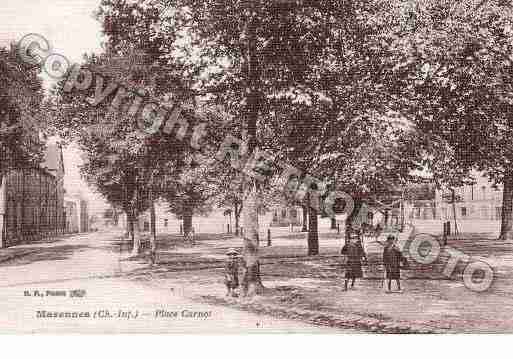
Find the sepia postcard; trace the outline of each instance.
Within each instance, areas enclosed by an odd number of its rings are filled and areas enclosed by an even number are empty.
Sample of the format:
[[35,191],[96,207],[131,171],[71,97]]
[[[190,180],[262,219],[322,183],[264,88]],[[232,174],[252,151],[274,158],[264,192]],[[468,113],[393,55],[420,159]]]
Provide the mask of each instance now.
[[322,334],[414,334],[513,333],[513,4],[509,1],[389,0],[343,1],[323,0],[1,0],[0,5],[0,333],[103,334],[134,333],[179,334],[317,333]]

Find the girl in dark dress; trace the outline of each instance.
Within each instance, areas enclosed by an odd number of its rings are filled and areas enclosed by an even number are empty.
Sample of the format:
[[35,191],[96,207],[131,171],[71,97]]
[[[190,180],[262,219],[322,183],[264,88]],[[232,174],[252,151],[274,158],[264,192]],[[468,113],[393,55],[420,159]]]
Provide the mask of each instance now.
[[401,291],[400,277],[400,273],[401,265],[408,266],[408,262],[401,252],[396,246],[396,238],[390,234],[387,238],[385,247],[383,253],[383,261],[385,269],[386,278],[388,281],[388,291],[391,291],[391,281],[395,279],[397,286],[397,290]]
[[347,290],[349,281],[351,278],[351,288],[354,288],[355,278],[363,278],[362,265],[362,258],[366,263],[367,259],[363,247],[358,239],[358,237],[352,236],[349,242],[345,244],[341,251],[341,254],[346,256],[347,259],[346,264],[345,279],[344,290]]

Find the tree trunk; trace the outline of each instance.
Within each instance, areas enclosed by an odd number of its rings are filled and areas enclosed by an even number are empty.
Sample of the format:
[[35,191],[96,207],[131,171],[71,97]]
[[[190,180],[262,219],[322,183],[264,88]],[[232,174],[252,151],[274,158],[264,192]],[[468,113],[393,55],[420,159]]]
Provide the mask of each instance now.
[[[242,296],[262,294],[264,288],[261,282],[259,260],[259,244],[258,201],[259,195],[256,181],[250,181],[244,188],[246,195],[245,200],[242,204],[243,208],[243,266],[244,270],[242,284]],[[248,2],[248,6],[250,11],[250,18],[244,31],[246,36],[247,56],[244,64],[247,69],[245,96],[246,103],[245,120],[246,135],[245,139],[247,146],[247,155],[252,155],[257,146],[257,121],[261,106],[261,99],[259,94],[260,76],[261,72],[257,49],[257,41],[256,30],[259,17],[256,11],[255,3]]]
[[132,215],[127,212],[126,215],[126,220],[127,230],[126,237],[131,241],[135,240],[134,239],[134,225]]
[[456,204],[456,199],[455,190],[453,189],[451,189],[452,205],[453,212],[454,226],[454,234],[458,234],[459,233],[457,223],[456,207],[455,202]]
[[304,205],[302,205],[302,232],[308,232],[308,224],[307,226],[308,220],[308,206]]
[[192,221],[193,213],[192,208],[188,207],[187,205],[184,209],[183,218],[183,231],[184,237],[188,237],[192,231]]
[[348,243],[351,233],[357,230],[358,225],[362,220],[362,218],[358,218],[364,214],[359,212],[366,212],[361,208],[364,204],[361,199],[355,198],[354,201],[354,205],[352,213],[348,214],[345,221],[345,242]]
[[239,235],[240,217],[240,213],[239,215],[235,215],[235,236],[238,236]]
[[400,226],[400,231],[401,233],[404,232],[405,220],[405,216],[404,199],[404,189],[401,195],[400,210],[401,219]]
[[235,236],[239,236],[240,232],[240,218],[242,211],[243,206],[240,204],[235,203],[234,208],[235,227]]
[[113,209],[113,221],[115,226],[118,226],[119,222],[119,214],[117,210],[115,209]]
[[504,180],[503,201],[502,205],[501,222],[501,229],[499,239],[502,240],[512,240],[513,238],[513,180],[513,173],[509,172],[506,176]]
[[6,207],[6,182],[2,171],[0,171],[0,248],[2,248],[6,247],[6,243],[4,242],[5,238],[4,239],[5,227],[5,223],[4,218],[6,210],[5,205]]
[[156,259],[156,249],[157,244],[156,233],[156,220],[155,205],[154,201],[152,197],[152,193],[150,193],[150,233],[151,231],[150,240],[150,256],[152,264],[154,264]]
[[243,261],[242,294],[244,296],[249,296],[261,294],[263,290],[263,286],[261,282],[260,274],[259,255],[259,235],[258,212],[258,195],[256,186],[255,183],[249,191],[243,211],[243,223],[244,227],[243,240]]
[[133,225],[133,244],[132,255],[135,256],[139,255],[141,252],[141,234],[138,216],[133,216],[132,227]]
[[337,227],[337,222],[335,217],[331,218],[331,227],[329,227],[333,230],[334,228],[336,231]]
[[[308,241],[308,255],[319,255],[318,227],[318,215],[317,210],[314,205],[309,204],[309,211],[308,216],[309,220]],[[308,198],[310,199],[310,194],[307,194]]]

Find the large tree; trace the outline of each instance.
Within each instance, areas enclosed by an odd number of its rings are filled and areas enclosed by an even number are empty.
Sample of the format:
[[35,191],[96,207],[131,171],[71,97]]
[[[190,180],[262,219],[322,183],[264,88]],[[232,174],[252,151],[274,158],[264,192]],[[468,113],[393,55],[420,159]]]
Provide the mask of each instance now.
[[[364,1],[354,2],[324,0],[318,1],[293,1],[177,0],[143,1],[136,4],[118,0],[104,0],[99,11],[108,41],[130,47],[143,41],[156,45],[159,61],[179,62],[183,67],[183,75],[189,85],[189,93],[225,107],[230,116],[239,119],[238,133],[242,138],[239,148],[247,154],[256,149],[278,151],[280,159],[291,161],[317,178],[334,177],[335,183],[356,193],[381,190],[370,185],[368,189],[355,188],[372,178],[377,185],[378,171],[365,171],[362,182],[351,179],[353,172],[352,159],[358,158],[356,151],[367,141],[368,134],[382,122],[381,117],[392,117],[390,86],[398,84],[391,71],[396,64],[389,34],[394,33],[396,9],[401,2]],[[245,178],[243,204],[245,274],[243,280],[244,293],[262,291],[258,259],[258,209],[263,189],[261,183],[251,178]],[[392,182],[401,179],[415,165],[414,156],[408,156],[408,164],[397,174],[384,171]],[[286,125],[302,129],[286,137],[281,131]],[[316,190],[308,185],[301,193],[315,198]],[[299,146],[286,151],[290,138],[298,139]],[[316,241],[313,236],[310,240],[314,254]],[[311,126],[299,126],[310,121]],[[298,183],[305,178],[299,175]]]
[[427,167],[431,169],[437,181],[451,187],[463,184],[470,176],[472,169],[478,169],[495,183],[504,185],[500,239],[513,239],[513,125],[512,118],[513,110],[512,85],[510,79],[513,72],[513,59],[511,55],[513,35],[513,10],[509,1],[488,1],[466,0],[456,3],[444,0],[410,1],[409,6],[404,8],[399,19],[393,41],[393,52],[397,54],[394,75],[401,80],[401,86],[392,89],[401,101],[397,101],[403,114],[415,124],[417,129],[425,138]]
[[230,215],[233,213],[235,222],[234,225],[234,232],[235,236],[239,236],[240,232],[240,220],[243,208],[243,204],[244,190],[243,192],[244,179],[243,175],[239,172],[230,167],[226,167],[223,163],[216,164],[217,169],[216,171],[217,175],[215,179],[215,184],[217,191],[215,198],[216,203],[219,208],[226,208],[226,213]]
[[211,171],[213,159],[209,159],[200,155],[189,155],[185,164],[181,167],[180,171],[167,182],[162,194],[163,198],[168,202],[169,210],[183,220],[183,234],[187,237],[193,229],[193,216],[198,215],[206,215],[212,210],[214,197],[217,193],[217,189],[215,181],[215,176]]
[[[102,2],[100,13],[104,20],[105,30],[108,36],[130,43],[138,43],[142,24],[151,23],[154,35],[170,48],[169,54],[182,55],[183,62],[189,66],[200,91],[208,94],[212,100],[228,105],[229,111],[240,118],[244,143],[248,152],[252,153],[259,145],[258,133],[261,126],[262,115],[271,112],[271,104],[266,100],[272,95],[299,85],[304,77],[309,62],[323,55],[322,50],[328,41],[325,29],[321,25],[330,15],[323,10],[334,11],[339,6],[330,1],[307,2],[259,1],[242,2],[231,0],[216,1],[180,0],[141,3],[135,11],[124,1],[106,1]],[[243,286],[245,293],[258,293],[263,289],[259,274],[258,251],[258,208],[260,184],[249,178],[245,183],[243,216],[244,226],[244,250],[245,272]],[[342,20],[345,16],[340,12],[338,17]]]
[[16,47],[12,45],[11,49],[0,48],[0,167],[0,177],[8,168],[36,165],[41,159],[42,141],[40,141],[40,130],[44,130],[44,126],[42,126],[41,105],[43,97],[42,83],[38,76],[38,68],[26,65],[17,55]]

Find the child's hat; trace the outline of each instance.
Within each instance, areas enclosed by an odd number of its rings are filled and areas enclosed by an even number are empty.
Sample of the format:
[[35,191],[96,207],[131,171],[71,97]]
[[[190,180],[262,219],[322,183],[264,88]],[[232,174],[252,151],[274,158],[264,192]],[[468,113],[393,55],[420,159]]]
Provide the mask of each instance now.
[[388,237],[387,235],[386,242],[391,242],[395,241],[396,238],[392,235],[389,235]]
[[238,255],[238,253],[234,248],[230,248],[226,253],[226,255]]

